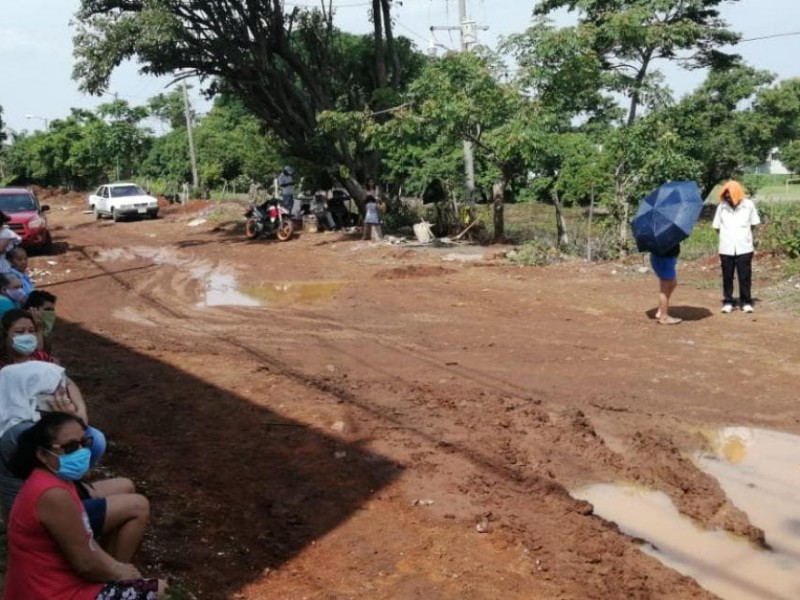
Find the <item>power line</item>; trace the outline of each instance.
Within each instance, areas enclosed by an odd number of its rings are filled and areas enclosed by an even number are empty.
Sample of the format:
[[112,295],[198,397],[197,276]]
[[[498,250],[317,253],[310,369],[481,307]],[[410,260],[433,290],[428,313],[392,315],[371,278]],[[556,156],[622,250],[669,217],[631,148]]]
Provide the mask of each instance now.
[[411,29],[398,21],[399,22],[395,22],[395,26],[402,28],[427,44],[430,40]]
[[795,32],[790,32],[774,34],[757,37],[750,38],[739,40],[737,44],[754,41],[785,37],[794,36],[800,35],[800,31],[793,31]]

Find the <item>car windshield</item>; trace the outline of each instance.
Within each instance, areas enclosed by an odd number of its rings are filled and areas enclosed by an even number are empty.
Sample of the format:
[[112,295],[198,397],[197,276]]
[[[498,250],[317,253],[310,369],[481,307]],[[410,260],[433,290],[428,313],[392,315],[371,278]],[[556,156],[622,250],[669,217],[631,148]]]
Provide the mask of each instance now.
[[36,206],[33,197],[29,194],[23,192],[16,194],[0,194],[0,210],[4,212],[9,212],[32,211],[36,210]]
[[117,186],[109,188],[111,192],[111,197],[115,198],[132,196],[145,195],[145,193],[143,189],[137,185],[126,185],[124,186]]

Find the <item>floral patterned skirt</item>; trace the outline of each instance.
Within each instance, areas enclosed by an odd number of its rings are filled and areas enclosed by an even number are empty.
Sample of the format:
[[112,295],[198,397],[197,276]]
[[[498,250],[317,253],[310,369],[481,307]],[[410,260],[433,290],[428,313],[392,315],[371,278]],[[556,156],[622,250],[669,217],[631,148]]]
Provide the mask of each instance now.
[[120,581],[111,583],[105,585],[97,596],[95,600],[157,600],[158,594],[158,579],[140,579],[138,580]]

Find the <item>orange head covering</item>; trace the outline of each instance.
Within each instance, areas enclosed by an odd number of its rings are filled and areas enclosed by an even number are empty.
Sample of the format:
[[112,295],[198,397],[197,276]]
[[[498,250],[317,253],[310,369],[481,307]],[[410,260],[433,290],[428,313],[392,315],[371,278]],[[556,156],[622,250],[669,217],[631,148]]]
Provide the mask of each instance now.
[[733,207],[737,207],[745,197],[745,192],[743,186],[738,182],[734,180],[729,180],[723,186],[719,194],[720,200],[723,200],[727,191],[730,197],[730,202]]

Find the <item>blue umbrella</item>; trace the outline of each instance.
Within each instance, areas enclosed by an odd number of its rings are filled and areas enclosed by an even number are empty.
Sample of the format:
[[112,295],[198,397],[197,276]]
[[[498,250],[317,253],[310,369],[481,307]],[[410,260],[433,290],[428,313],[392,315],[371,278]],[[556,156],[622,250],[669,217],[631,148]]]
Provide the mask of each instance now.
[[667,253],[689,236],[702,210],[703,202],[698,185],[692,181],[678,181],[664,184],[652,192],[642,201],[638,211],[632,222],[633,234],[639,251],[660,254]]

